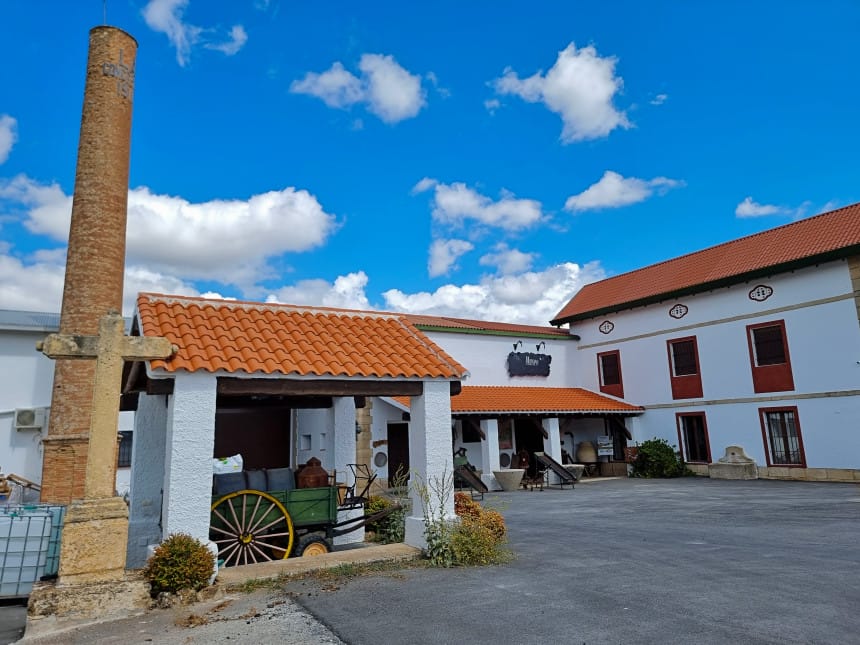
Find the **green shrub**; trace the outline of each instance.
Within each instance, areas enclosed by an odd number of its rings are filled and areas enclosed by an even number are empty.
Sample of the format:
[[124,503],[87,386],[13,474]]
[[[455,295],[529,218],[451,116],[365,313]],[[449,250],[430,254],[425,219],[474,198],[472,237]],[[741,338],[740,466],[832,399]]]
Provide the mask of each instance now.
[[[401,508],[380,519],[367,525],[367,529],[373,532],[372,541],[380,542],[386,544],[403,542],[405,535],[405,520],[406,514],[405,509]],[[392,501],[385,497],[379,496],[371,496],[365,506],[365,516],[370,515],[389,508],[393,505]]]
[[205,587],[215,569],[215,558],[208,548],[196,539],[186,534],[179,533],[171,535],[155,549],[144,570],[144,575],[151,585],[152,596],[164,591],[174,593],[182,589],[198,590]]
[[481,521],[466,517],[462,517],[460,522],[452,532],[450,546],[454,563],[463,566],[490,565],[497,561],[496,553],[499,542],[491,527]]
[[693,473],[685,465],[676,452],[675,447],[671,445],[665,439],[656,438],[641,442],[638,448],[638,454],[632,465],[632,476],[647,478],[668,478],[685,476]]

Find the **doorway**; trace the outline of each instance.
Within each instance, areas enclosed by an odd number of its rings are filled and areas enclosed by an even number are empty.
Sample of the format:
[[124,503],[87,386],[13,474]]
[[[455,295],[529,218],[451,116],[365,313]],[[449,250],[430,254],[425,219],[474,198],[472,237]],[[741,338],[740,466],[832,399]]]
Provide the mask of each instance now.
[[399,422],[397,423],[388,423],[387,428],[388,468],[388,482],[389,486],[393,486],[396,479],[404,483],[409,480],[410,465],[409,460],[408,423]]
[[514,422],[515,449],[517,453],[522,450],[526,450],[529,455],[529,465],[527,473],[528,477],[533,477],[536,470],[536,462],[534,452],[544,452],[544,445],[542,427],[539,422],[531,418],[518,418]]

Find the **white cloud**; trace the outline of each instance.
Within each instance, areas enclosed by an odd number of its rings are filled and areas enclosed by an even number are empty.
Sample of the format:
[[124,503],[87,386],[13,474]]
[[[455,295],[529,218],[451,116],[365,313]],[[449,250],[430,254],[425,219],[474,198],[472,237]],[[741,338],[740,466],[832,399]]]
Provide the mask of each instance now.
[[[183,67],[189,63],[191,52],[193,47],[211,36],[217,30],[209,29],[194,25],[183,20],[183,15],[188,5],[188,0],[150,0],[141,12],[146,23],[152,30],[165,34],[176,50],[176,58],[179,65]],[[204,43],[204,47],[221,52],[229,56],[235,55],[244,45],[247,41],[248,37],[242,25],[234,25],[227,36],[228,40],[221,42],[210,42]]]
[[494,115],[496,111],[501,107],[501,102],[497,99],[489,99],[484,101],[484,106],[491,115]]
[[506,69],[504,75],[494,81],[493,85],[498,93],[516,95],[529,102],[541,102],[550,110],[560,115],[563,121],[562,142],[567,143],[604,137],[617,127],[627,128],[632,127],[624,112],[616,109],[612,101],[623,85],[623,79],[615,75],[616,57],[601,58],[592,45],[577,50],[575,44],[571,44],[559,53],[556,62],[544,76],[541,71],[523,80],[510,68]]
[[426,104],[426,96],[421,84],[421,77],[410,73],[398,64],[391,55],[364,54],[359,61],[360,78],[348,71],[339,61],[332,64],[330,69],[322,73],[308,72],[303,79],[295,81],[290,86],[290,92],[310,95],[322,99],[329,107],[345,109],[359,103],[365,104],[368,110],[387,123],[394,123],[416,116]]
[[184,66],[188,63],[192,46],[198,41],[202,28],[184,23],[182,19],[183,14],[188,4],[188,0],[152,0],[142,9],[142,14],[147,25],[155,31],[164,33],[175,48],[177,61],[180,66]]
[[345,108],[364,100],[364,90],[360,80],[344,68],[340,62],[335,62],[330,69],[320,74],[308,72],[303,80],[292,82],[289,90],[294,93],[307,94],[322,99],[328,107],[339,108]]
[[530,269],[536,256],[534,253],[525,253],[518,250],[509,248],[505,243],[501,243],[495,246],[495,252],[486,254],[479,259],[482,266],[491,266],[496,268],[499,273],[504,275],[517,274],[527,271]]
[[578,195],[569,196],[565,204],[565,211],[581,211],[620,207],[644,201],[655,193],[662,194],[673,188],[683,186],[685,182],[664,177],[658,177],[648,180],[636,178],[626,178],[614,171],[606,171],[600,180]]
[[[59,313],[61,308],[65,270],[65,250],[39,251],[26,262],[5,253],[0,254],[0,308]],[[147,291],[181,295],[199,295],[198,291],[189,283],[173,276],[159,273],[137,266],[126,267],[124,282],[123,313],[128,316],[133,310],[138,292]],[[214,297],[218,295],[209,293]]]
[[456,267],[456,263],[459,258],[466,253],[474,249],[474,245],[469,242],[464,240],[452,239],[448,240],[438,239],[432,243],[429,251],[428,266],[428,273],[430,277],[436,277],[447,274]]
[[245,45],[248,39],[247,33],[242,25],[236,25],[231,28],[228,40],[222,43],[207,43],[205,47],[213,50],[220,51],[228,56],[234,56]]
[[438,76],[432,71],[425,74],[425,78],[429,81],[439,95],[444,98],[450,98],[451,94],[450,89],[442,87],[439,83]]
[[583,285],[605,278],[605,274],[599,263],[594,262],[582,266],[572,263],[559,264],[540,272],[530,272],[515,276],[495,276],[483,278],[479,284],[454,285],[448,284],[431,293],[423,292],[408,294],[396,289],[387,290],[383,295],[387,309],[394,311],[501,321],[523,324],[546,325]]
[[462,225],[466,219],[473,219],[483,224],[508,230],[516,230],[527,228],[540,222],[544,218],[541,203],[535,200],[525,199],[517,199],[511,192],[503,191],[500,199],[495,201],[468,187],[463,183],[443,184],[432,178],[424,178],[412,188],[412,194],[434,189],[433,206],[433,218],[438,222],[455,226]]
[[650,102],[651,105],[659,106],[666,102],[668,95],[663,93],[664,94],[659,94],[654,97]]
[[312,305],[343,308],[367,310],[372,308],[367,298],[365,291],[368,281],[367,275],[362,271],[357,271],[344,276],[340,276],[332,283],[319,279],[298,281],[295,285],[285,286],[268,295],[265,302],[274,302],[301,305]]
[[735,210],[735,215],[740,218],[747,218],[781,214],[786,214],[786,209],[779,206],[773,205],[760,204],[752,200],[751,196],[747,196],[742,202],[738,204]]
[[367,99],[370,111],[378,116],[386,123],[393,123],[416,116],[422,107],[426,105],[425,94],[421,86],[421,77],[410,73],[399,65],[392,56],[385,56],[377,54],[364,54],[358,66],[367,79]]
[[7,159],[13,147],[17,140],[17,122],[15,118],[5,114],[0,114],[0,164],[4,163]]
[[[338,226],[335,217],[325,212],[315,197],[306,191],[290,187],[253,196],[246,200],[215,200],[199,203],[191,203],[180,197],[153,194],[146,186],[129,191],[127,237],[127,260],[130,265],[141,264],[166,274],[180,276],[184,279],[206,279],[247,286],[268,275],[267,259],[289,252],[303,252],[322,245]],[[0,182],[0,201],[28,208],[23,224],[33,233],[45,235],[62,242],[67,240],[72,200],[55,184],[44,186],[22,175],[9,182]]]

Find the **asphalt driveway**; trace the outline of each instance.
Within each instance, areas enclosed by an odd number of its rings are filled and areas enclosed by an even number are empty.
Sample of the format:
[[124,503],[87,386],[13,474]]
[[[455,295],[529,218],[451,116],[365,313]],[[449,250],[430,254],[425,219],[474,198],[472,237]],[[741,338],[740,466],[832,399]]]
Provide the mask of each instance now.
[[483,644],[514,643],[697,643],[860,643],[860,485],[765,481],[739,482],[691,478],[676,480],[619,480],[577,485],[576,489],[487,494],[485,504],[499,508],[506,518],[516,561],[500,567],[439,570],[420,569],[352,580],[335,591],[309,590],[308,583],[290,583],[298,601],[343,640],[353,645],[457,643]]

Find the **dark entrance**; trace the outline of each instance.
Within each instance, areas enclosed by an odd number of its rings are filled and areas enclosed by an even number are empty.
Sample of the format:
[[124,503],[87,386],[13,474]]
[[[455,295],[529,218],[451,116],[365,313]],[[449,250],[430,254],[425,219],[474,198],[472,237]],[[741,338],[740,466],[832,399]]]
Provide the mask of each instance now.
[[537,419],[529,418],[516,418],[514,422],[515,450],[518,454],[521,450],[526,450],[529,455],[529,464],[527,475],[533,477],[535,473],[536,465],[536,461],[534,457],[534,452],[544,452],[544,447],[542,427]]
[[387,427],[388,469],[388,478],[389,486],[393,485],[395,480],[408,481],[410,465],[409,460],[408,423],[389,423]]

